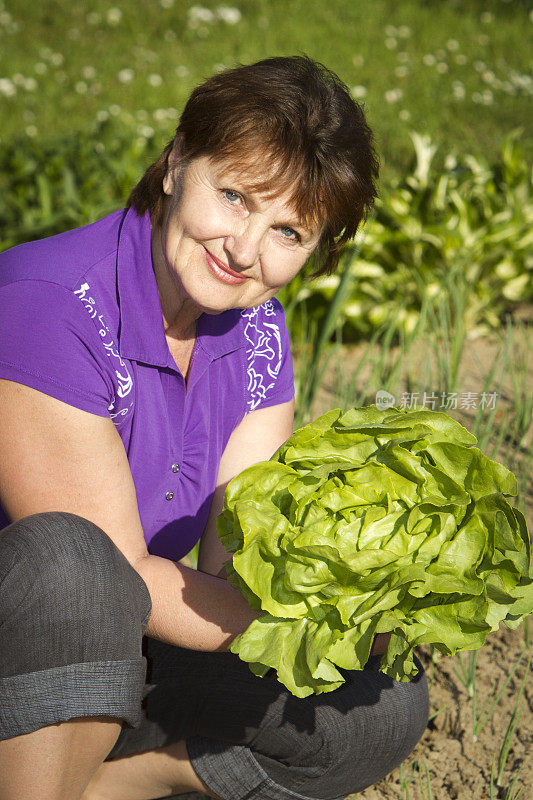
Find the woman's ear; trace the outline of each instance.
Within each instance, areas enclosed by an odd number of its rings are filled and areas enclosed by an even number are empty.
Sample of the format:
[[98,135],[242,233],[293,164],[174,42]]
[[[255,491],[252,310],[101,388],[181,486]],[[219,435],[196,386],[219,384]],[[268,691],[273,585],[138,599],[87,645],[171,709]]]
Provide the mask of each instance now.
[[163,189],[164,193],[170,196],[173,196],[175,190],[177,177],[182,159],[182,139],[181,135],[177,135],[174,140],[173,147],[169,154],[167,161],[167,170],[163,178]]

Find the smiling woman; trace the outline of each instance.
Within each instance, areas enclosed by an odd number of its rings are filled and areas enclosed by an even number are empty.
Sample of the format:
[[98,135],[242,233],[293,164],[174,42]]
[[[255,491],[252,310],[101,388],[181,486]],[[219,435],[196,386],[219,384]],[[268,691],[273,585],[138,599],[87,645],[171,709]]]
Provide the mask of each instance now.
[[[427,689],[422,669],[411,685],[400,685],[380,674],[375,658],[362,673],[348,672],[345,685],[327,698],[294,698],[271,676],[259,679],[226,648],[258,615],[224,579],[227,555],[215,533],[227,483],[248,466],[268,459],[293,432],[294,384],[289,340],[282,307],[274,295],[314,258],[317,274],[334,271],[341,245],[354,235],[374,201],[377,160],[365,115],[336,75],[307,57],[271,59],[218,74],[194,90],[185,107],[174,137],[131,193],[127,207],[85,227],[11,249],[0,256],[0,736],[0,800],[40,797],[44,800],[145,800],[197,788],[224,799],[320,800],[342,796],[380,779],[410,753],[427,721]],[[179,561],[199,541],[198,571],[183,566]],[[374,653],[381,653],[387,642],[375,641]]]

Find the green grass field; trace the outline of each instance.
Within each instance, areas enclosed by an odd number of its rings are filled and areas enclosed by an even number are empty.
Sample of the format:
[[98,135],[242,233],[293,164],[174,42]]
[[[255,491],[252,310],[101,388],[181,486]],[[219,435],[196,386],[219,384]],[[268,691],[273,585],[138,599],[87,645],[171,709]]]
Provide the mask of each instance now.
[[[199,6],[179,0],[129,0],[81,2],[4,0],[0,1],[0,141],[21,135],[35,137],[82,130],[107,114],[124,117],[142,134],[152,127],[165,141],[172,131],[178,113],[192,88],[216,70],[270,56],[306,53],[336,71],[366,107],[384,163],[384,175],[402,168],[413,153],[407,130],[429,133],[445,154],[453,150],[493,156],[505,133],[518,126],[526,128],[533,90],[529,47],[533,21],[532,4],[518,0],[467,1],[364,0],[243,0],[229,7],[207,0]],[[527,154],[533,153],[530,137],[524,142]]]

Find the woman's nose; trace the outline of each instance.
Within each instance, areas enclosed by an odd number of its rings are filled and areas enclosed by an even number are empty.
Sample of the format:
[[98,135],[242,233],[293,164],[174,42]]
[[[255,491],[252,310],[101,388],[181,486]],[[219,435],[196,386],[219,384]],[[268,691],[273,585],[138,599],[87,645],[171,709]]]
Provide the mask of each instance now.
[[231,260],[230,266],[236,268],[245,268],[253,266],[259,258],[261,243],[263,235],[258,226],[248,224],[239,231],[234,231],[231,236],[226,237],[225,248]]

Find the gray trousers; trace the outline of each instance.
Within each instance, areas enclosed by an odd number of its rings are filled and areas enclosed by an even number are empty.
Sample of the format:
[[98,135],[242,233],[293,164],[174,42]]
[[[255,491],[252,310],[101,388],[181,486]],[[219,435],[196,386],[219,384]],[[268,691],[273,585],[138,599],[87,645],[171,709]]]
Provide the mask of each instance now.
[[332,800],[360,790],[380,780],[407,757],[425,730],[428,716],[427,682],[419,660],[419,675],[410,683],[397,683],[379,672],[379,657],[371,658],[363,671],[343,671],[346,683],[334,692],[301,699],[293,697],[271,674],[259,679],[234,654],[190,651],[143,636],[152,606],[147,586],[110,538],[94,524],[66,512],[49,512],[25,518],[0,531],[0,741],[78,716],[107,715],[124,720],[121,732],[107,759],[153,749],[185,738],[192,765],[207,786],[226,800]]

